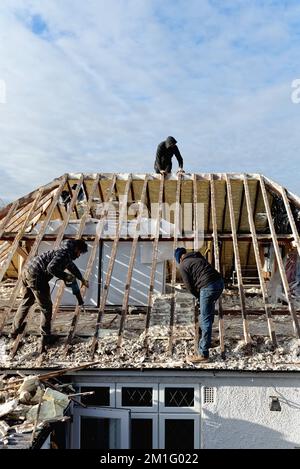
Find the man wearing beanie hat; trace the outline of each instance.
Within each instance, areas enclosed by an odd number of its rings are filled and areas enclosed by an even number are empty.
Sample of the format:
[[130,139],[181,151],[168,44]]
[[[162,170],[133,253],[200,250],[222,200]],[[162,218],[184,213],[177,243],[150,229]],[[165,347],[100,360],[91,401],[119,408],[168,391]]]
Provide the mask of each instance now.
[[200,252],[193,252],[187,253],[186,248],[177,248],[174,253],[175,258],[179,266],[179,270],[186,288],[200,301],[200,312],[199,321],[202,332],[202,336],[199,343],[199,355],[192,357],[191,362],[207,362],[209,358],[209,349],[211,344],[212,326],[214,321],[215,307],[215,303],[222,293],[224,286],[224,282],[219,272],[213,268],[201,254]]
[[160,143],[157,148],[155,163],[154,168],[157,173],[165,174],[171,173],[172,167],[172,157],[175,156],[178,162],[180,172],[183,172],[183,159],[178,148],[176,144],[177,142],[175,138],[169,135],[166,140]]

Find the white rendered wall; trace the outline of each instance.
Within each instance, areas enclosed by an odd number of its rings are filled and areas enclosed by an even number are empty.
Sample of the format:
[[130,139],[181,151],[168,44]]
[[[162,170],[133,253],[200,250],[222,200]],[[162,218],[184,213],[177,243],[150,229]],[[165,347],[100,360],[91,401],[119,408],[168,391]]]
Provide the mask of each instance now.
[[[216,404],[202,404],[202,448],[291,448],[300,447],[300,386],[299,379],[278,379],[274,377],[274,380],[264,379],[246,379],[242,378],[215,380],[211,383],[216,389]],[[269,411],[270,396],[278,396],[282,411]]]
[[[156,371],[145,370],[141,373],[132,371],[115,372],[104,371],[91,374],[77,373],[73,383],[102,383],[115,383],[116,387],[122,384],[140,383],[160,388],[167,384],[175,384],[179,387],[195,385],[199,386],[201,404],[198,413],[200,421],[199,446],[204,449],[228,449],[233,448],[248,449],[289,449],[300,448],[300,373],[252,373],[242,372],[238,373],[213,371],[209,372],[197,371],[173,371],[169,369]],[[215,401],[211,403],[204,403],[204,387],[212,387],[215,391]],[[269,396],[277,396],[281,406],[281,411],[271,411],[269,407],[270,401]],[[161,401],[158,407],[162,410]],[[172,413],[177,411],[172,407]]]

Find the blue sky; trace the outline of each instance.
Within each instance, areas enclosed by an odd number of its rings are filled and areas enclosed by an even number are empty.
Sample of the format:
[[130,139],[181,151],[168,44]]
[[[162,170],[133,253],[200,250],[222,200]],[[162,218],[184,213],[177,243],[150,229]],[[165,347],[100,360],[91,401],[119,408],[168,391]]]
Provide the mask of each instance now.
[[263,173],[299,195],[300,105],[291,102],[291,82],[300,77],[300,1],[254,0],[109,0],[0,0],[0,80],[6,84],[6,103],[0,103],[0,199],[12,200],[66,172],[152,172],[157,144],[171,134],[177,139],[187,172],[248,172]]

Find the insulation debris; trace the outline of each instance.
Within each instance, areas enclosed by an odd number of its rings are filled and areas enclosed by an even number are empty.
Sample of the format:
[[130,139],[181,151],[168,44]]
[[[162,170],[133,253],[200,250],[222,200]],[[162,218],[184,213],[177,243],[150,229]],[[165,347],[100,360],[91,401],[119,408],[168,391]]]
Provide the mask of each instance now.
[[[74,398],[77,394],[69,395],[62,391],[67,386],[57,384],[57,378],[53,383],[51,379],[59,376],[69,370],[67,370],[41,375],[34,375],[23,378],[16,376],[8,378],[6,375],[0,376],[0,389],[3,402],[0,406],[0,449],[18,446],[18,448],[29,448],[38,438],[41,431],[46,429],[52,422],[63,421],[67,419],[66,414],[70,400]],[[30,435],[22,440],[22,434]],[[87,367],[87,365],[80,367],[82,368]]]
[[[272,316],[275,327],[281,332],[277,335],[278,347],[275,348],[269,336],[266,316],[249,315],[248,319],[252,343],[250,347],[242,340],[243,334],[243,323],[240,315],[229,315],[224,318],[226,359],[222,360],[219,339],[219,327],[217,316],[213,326],[212,347],[210,351],[210,362],[204,365],[193,365],[188,358],[195,353],[194,298],[186,292],[175,292],[175,306],[173,340],[173,355],[169,354],[169,330],[171,303],[171,295],[159,295],[153,297],[153,304],[148,331],[145,326],[145,315],[139,314],[129,316],[126,320],[123,340],[121,349],[117,347],[120,316],[111,323],[111,314],[106,322],[110,325],[109,329],[102,329],[98,342],[95,358],[98,362],[96,369],[108,369],[173,368],[192,368],[201,366],[210,369],[263,370],[295,370],[300,368],[300,350],[299,339],[293,338],[293,330],[291,321],[288,316],[276,315],[275,311]],[[68,354],[65,355],[65,337],[60,338],[44,355],[40,366],[65,369],[69,367],[88,363],[91,359],[92,336],[86,338],[76,336],[73,341]],[[38,347],[38,338],[29,335],[13,360],[6,356],[5,367],[32,368],[37,367]],[[21,387],[23,395],[19,397],[25,406],[28,401],[28,392],[37,385],[33,377],[27,377]],[[10,342],[3,336],[0,340],[4,343],[4,348]],[[31,397],[31,403],[38,404],[39,400]],[[148,346],[145,347],[146,333],[148,337]],[[0,400],[3,392],[0,388]],[[234,294],[230,298],[235,301]]]

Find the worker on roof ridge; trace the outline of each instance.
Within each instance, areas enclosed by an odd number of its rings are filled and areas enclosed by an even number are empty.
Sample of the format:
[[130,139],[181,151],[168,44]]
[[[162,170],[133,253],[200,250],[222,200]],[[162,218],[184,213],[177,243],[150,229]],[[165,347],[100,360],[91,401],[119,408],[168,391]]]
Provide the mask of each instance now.
[[209,349],[211,345],[212,327],[214,320],[215,308],[215,304],[224,289],[224,282],[220,273],[209,264],[205,257],[199,252],[187,252],[185,248],[181,247],[176,249],[174,253],[175,258],[179,266],[179,270],[186,288],[200,301],[200,310],[199,321],[202,333],[202,336],[199,342],[199,355],[192,356],[190,360],[195,363],[208,361],[209,357]]
[[[23,297],[16,314],[14,318],[12,331],[9,337],[14,338],[21,333],[24,327],[24,322],[31,307],[36,302],[40,308],[41,312],[41,324],[42,348],[46,345],[50,344],[55,341],[56,337],[51,334],[52,304],[49,282],[54,276],[69,284],[73,282],[76,278],[81,281],[85,287],[89,288],[89,282],[83,278],[82,274],[73,261],[83,254],[87,252],[88,248],[86,242],[82,239],[76,240],[64,240],[57,249],[48,251],[32,258],[22,273]],[[64,272],[66,268],[70,273]]]
[[172,157],[175,156],[178,162],[180,172],[184,172],[183,169],[183,159],[178,148],[176,144],[177,142],[175,138],[169,135],[166,140],[162,142],[158,145],[156,153],[156,157],[154,167],[156,173],[165,174],[171,173],[172,169]]

